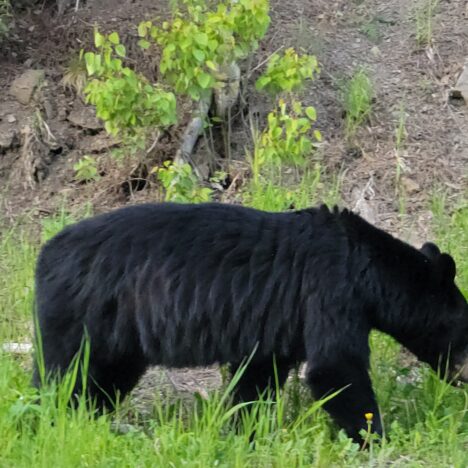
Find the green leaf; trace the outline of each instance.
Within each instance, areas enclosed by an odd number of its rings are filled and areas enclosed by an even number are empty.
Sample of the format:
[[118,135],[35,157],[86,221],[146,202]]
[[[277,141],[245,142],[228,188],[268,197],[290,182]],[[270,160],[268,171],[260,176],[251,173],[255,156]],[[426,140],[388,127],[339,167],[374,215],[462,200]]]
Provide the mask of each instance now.
[[240,46],[235,46],[233,50],[234,52],[234,56],[237,58],[245,58],[243,57],[247,54],[246,53]]
[[166,46],[164,50],[165,53],[170,55],[170,54],[176,50],[176,46],[175,45],[171,43]]
[[150,46],[150,44],[147,40],[143,39],[142,39],[138,41],[138,43],[139,47],[145,50],[149,48]]
[[218,68],[215,63],[210,60],[207,60],[206,62],[206,66],[211,70],[216,72],[218,69]]
[[101,55],[95,55],[94,58],[94,67],[96,72],[102,71],[101,70],[102,59]]
[[138,29],[138,33],[140,37],[146,37],[147,33],[147,26],[145,22],[143,22],[139,24]]
[[297,122],[299,129],[300,130],[304,132],[308,130],[309,127],[310,129],[310,123],[308,119],[304,118],[299,118],[297,121]]
[[202,33],[202,32],[194,35],[194,40],[195,38],[196,43],[202,46],[207,46],[208,44],[208,37],[206,33]]
[[108,37],[109,41],[113,44],[115,45],[119,44],[120,40],[119,41],[119,36],[117,32],[112,32]]
[[94,34],[94,39],[95,45],[97,48],[101,47],[104,43],[105,40],[103,35],[101,34],[96,30]]
[[115,50],[116,54],[120,56],[121,57],[125,57],[126,51],[125,46],[121,44],[119,44],[115,46]]
[[218,48],[219,44],[217,40],[213,39],[208,41],[208,46],[211,51],[215,51]]
[[273,130],[272,135],[272,136],[274,139],[278,139],[282,134],[282,129],[278,127],[277,127]]
[[271,81],[271,78],[268,76],[262,76],[257,80],[255,85],[257,90],[261,90],[265,88]]
[[85,60],[87,71],[90,76],[94,74],[95,72],[95,63],[94,65],[95,58],[95,54],[91,52],[86,52],[84,58],[85,56]]
[[180,40],[179,44],[181,49],[184,50],[190,47],[192,47],[193,42],[191,38],[189,37],[184,37]]
[[310,153],[310,152],[312,148],[312,144],[310,140],[308,138],[304,137],[300,139],[300,145],[302,153],[305,154]]
[[187,88],[187,92],[192,99],[197,101],[198,99],[199,101],[200,95],[199,88],[193,85],[189,85]]
[[106,131],[110,134],[115,134],[115,130],[112,125],[111,122],[107,121],[105,123],[105,127]]
[[316,111],[314,107],[310,106],[305,109],[305,112],[307,116],[310,120],[315,121],[317,117],[316,115]]
[[198,62],[200,62],[204,61],[205,57],[205,56],[204,52],[199,49],[193,49],[192,53],[195,58],[196,58]]
[[298,115],[300,115],[302,112],[302,106],[300,102],[296,101],[294,101],[292,105],[294,113]]
[[202,89],[207,89],[209,86],[211,82],[211,77],[209,74],[205,73],[201,73],[201,74],[197,76],[197,80],[199,84]]

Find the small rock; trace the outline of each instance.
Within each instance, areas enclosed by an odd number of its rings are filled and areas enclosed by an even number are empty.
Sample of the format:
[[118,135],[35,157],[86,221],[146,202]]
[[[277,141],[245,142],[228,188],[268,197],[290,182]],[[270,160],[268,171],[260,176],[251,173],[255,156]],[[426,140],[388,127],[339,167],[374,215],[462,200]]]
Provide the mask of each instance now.
[[2,348],[3,352],[17,354],[27,354],[31,352],[32,350],[32,344],[30,343],[19,343],[11,342],[9,343],[3,343]]
[[16,98],[18,102],[25,105],[29,103],[35,91],[40,84],[44,81],[45,75],[44,70],[32,70],[32,69],[25,72],[14,80],[10,88],[10,93]]
[[67,120],[67,111],[65,107],[59,107],[58,112],[58,119],[62,121]]
[[7,116],[7,121],[8,123],[12,123],[16,122],[16,117],[14,115],[10,114],[8,115]]
[[68,116],[67,120],[74,125],[83,128],[93,130],[100,130],[104,128],[103,123],[96,117],[94,109],[81,103],[81,101],[77,100],[74,105],[72,110]]
[[364,187],[354,187],[351,193],[352,206],[353,206],[352,210],[361,216],[369,222],[375,225],[378,219],[378,208],[374,198],[375,195],[373,175],[370,175],[369,179]]
[[11,128],[11,126],[5,123],[0,125],[0,154],[11,148],[18,143],[18,132],[16,128]]
[[420,185],[415,181],[408,177],[402,177],[401,182],[407,194],[412,194],[420,191]]
[[102,133],[92,136],[85,136],[79,139],[78,146],[79,149],[87,153],[100,153],[118,145],[120,141],[117,141],[111,136],[107,134]]
[[52,120],[57,114],[55,107],[52,102],[53,101],[48,100],[44,100],[43,105],[47,119],[50,120]]
[[467,60],[464,67],[462,72],[456,84],[449,94],[449,100],[454,101],[464,102],[465,105],[468,105],[468,60]]
[[362,149],[360,147],[354,146],[346,149],[346,156],[353,159],[357,159],[362,157],[363,155]]
[[117,421],[113,421],[112,423],[111,421],[111,431],[118,434],[123,435],[125,435],[131,433],[137,433],[141,431],[134,425],[127,423],[122,423]]
[[367,200],[364,198],[362,198],[355,211],[362,217],[370,223],[374,224],[377,222],[378,216],[377,209],[375,205],[372,201]]

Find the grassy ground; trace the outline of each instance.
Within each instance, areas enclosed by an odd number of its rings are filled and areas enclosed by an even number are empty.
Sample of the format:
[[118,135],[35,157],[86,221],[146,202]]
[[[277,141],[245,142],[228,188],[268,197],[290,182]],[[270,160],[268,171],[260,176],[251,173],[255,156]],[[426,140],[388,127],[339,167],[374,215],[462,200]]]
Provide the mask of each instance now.
[[[317,402],[313,402],[301,384],[292,381],[277,405],[267,401],[256,404],[258,419],[245,418],[237,432],[234,427],[240,415],[240,407],[229,407],[226,391],[211,395],[208,401],[197,400],[193,406],[161,401],[155,403],[152,419],[143,421],[125,402],[115,417],[105,416],[95,419],[81,406],[74,410],[67,409],[64,403],[68,389],[66,385],[42,390],[42,405],[36,403],[37,394],[30,386],[31,357],[0,352],[0,467],[139,466],[189,466],[197,467],[220,466],[275,466],[394,466],[467,467],[468,463],[468,419],[466,415],[468,404],[468,389],[456,389],[440,381],[435,374],[424,366],[411,367],[402,360],[399,345],[387,337],[377,333],[372,335],[372,376],[384,418],[385,428],[389,438],[380,445],[371,443],[370,450],[362,451],[334,427]],[[0,342],[22,342],[31,340],[31,311],[33,296],[33,271],[38,245],[17,229],[6,233],[0,239]],[[457,259],[459,285],[468,295],[468,206],[460,207],[450,216],[445,214],[443,198],[436,198],[433,203],[434,229],[441,246],[449,250]],[[270,187],[262,196],[257,192],[251,194],[250,203],[282,208],[281,195]],[[47,221],[42,230],[43,239],[52,235],[71,219],[63,214]],[[304,193],[287,193],[288,203],[300,204]],[[256,433],[255,447],[248,441],[253,429]],[[125,434],[115,430],[117,424],[130,422],[119,427],[126,428]]]

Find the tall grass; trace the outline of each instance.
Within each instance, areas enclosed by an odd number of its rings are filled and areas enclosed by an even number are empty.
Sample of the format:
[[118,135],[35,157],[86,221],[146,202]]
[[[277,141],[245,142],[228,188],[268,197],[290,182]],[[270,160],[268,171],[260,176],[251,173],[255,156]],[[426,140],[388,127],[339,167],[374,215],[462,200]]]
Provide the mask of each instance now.
[[[241,406],[232,406],[229,401],[230,387],[211,394],[208,400],[196,399],[192,405],[171,401],[155,401],[152,419],[140,420],[130,404],[119,408],[115,414],[93,417],[82,398],[73,409],[65,404],[73,380],[58,385],[53,383],[38,392],[30,386],[31,360],[29,356],[17,355],[0,351],[0,467],[73,467],[77,466],[118,467],[149,466],[231,467],[374,466],[437,467],[451,466],[461,468],[468,466],[467,446],[468,442],[468,389],[456,389],[441,381],[425,366],[412,366],[401,361],[400,346],[387,336],[373,332],[371,339],[372,355],[372,377],[381,407],[388,439],[366,451],[362,451],[331,423],[327,415],[320,408],[321,403],[312,400],[308,391],[296,379],[288,383],[284,392],[273,401],[267,398],[251,406],[249,413]],[[30,340],[34,261],[38,250],[36,244],[17,232],[5,232],[0,241],[0,343]],[[460,206],[452,215],[447,215],[443,200],[437,199],[433,204],[435,232],[442,247],[450,250],[457,260],[459,286],[468,293],[468,208]],[[44,230],[44,239],[69,219],[63,216],[49,221]],[[270,194],[266,189],[263,202],[261,194],[254,193],[255,204],[268,206]],[[130,422],[126,432],[116,429]]]
[[341,180],[340,176],[331,177],[325,174],[321,165],[317,163],[315,166],[309,168],[298,174],[292,173],[286,182],[275,176],[261,177],[251,181],[250,185],[244,195],[243,201],[245,205],[259,209],[273,212],[291,209],[303,209],[323,202],[330,206],[336,204],[340,201],[340,194]]
[[344,87],[342,96],[345,113],[345,132],[348,139],[354,137],[358,127],[366,122],[366,120],[370,117],[372,109],[372,100],[375,93],[374,86],[367,72],[363,69],[358,69]]
[[419,46],[424,45],[428,47],[432,46],[434,23],[434,16],[437,10],[439,4],[439,0],[419,0],[413,8],[415,32],[415,37],[416,41]]
[[461,201],[450,212],[447,207],[447,200],[444,193],[438,193],[433,196],[431,209],[434,217],[434,231],[440,243],[440,248],[449,252],[455,257],[457,264],[457,281],[465,296],[468,297],[468,199],[466,198]]

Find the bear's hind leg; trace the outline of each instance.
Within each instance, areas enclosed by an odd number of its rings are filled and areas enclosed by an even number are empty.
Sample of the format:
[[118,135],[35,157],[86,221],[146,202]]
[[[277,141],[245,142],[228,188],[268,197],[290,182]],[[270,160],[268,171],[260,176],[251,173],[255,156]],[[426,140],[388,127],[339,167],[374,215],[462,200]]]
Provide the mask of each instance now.
[[[135,346],[133,353],[128,351],[123,355],[115,355],[102,347],[94,350],[92,345],[88,363],[86,364],[80,359],[76,382],[72,393],[76,399],[82,394],[83,382],[86,381],[87,391],[88,396],[96,402],[96,408],[101,412],[104,408],[111,409],[115,406],[117,398],[121,399],[131,391],[147,368],[148,364],[143,352]],[[42,347],[44,368],[46,380],[57,378],[62,379],[66,373],[71,371],[72,363],[81,349],[80,342],[82,338],[79,333],[68,335],[68,341],[59,336],[42,333]],[[33,380],[33,385],[39,388],[42,384],[38,364],[35,358]],[[81,373],[83,366],[88,369],[85,378]],[[67,341],[67,345],[63,345],[63,341]]]
[[[98,411],[105,409],[113,410],[118,400],[121,401],[135,386],[147,368],[147,363],[143,356],[139,352],[138,355],[133,355],[120,358],[109,363],[97,360],[91,360],[88,371],[87,382],[87,394],[95,403]],[[78,391],[81,388],[77,387]]]

